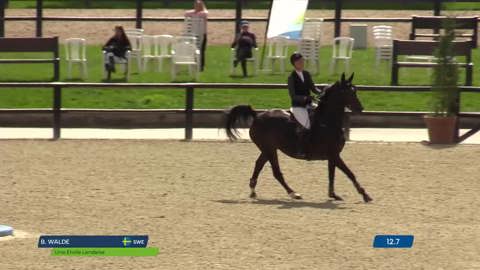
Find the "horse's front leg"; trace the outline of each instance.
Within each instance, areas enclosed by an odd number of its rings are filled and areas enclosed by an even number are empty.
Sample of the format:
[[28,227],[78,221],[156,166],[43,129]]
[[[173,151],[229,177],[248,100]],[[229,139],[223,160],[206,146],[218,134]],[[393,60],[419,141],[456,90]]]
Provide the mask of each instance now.
[[360,193],[363,197],[364,202],[368,202],[372,201],[372,198],[368,195],[363,187],[357,181],[355,176],[351,171],[346,165],[342,159],[338,156],[335,160],[335,166],[337,166],[340,170],[346,174],[353,183],[359,194]]
[[273,173],[274,176],[277,180],[284,188],[289,196],[294,199],[302,199],[301,195],[295,192],[289,187],[284,178],[279,166],[278,157],[276,151],[272,151],[272,152],[268,154],[269,160],[270,161]]
[[334,159],[329,159],[328,162],[329,183],[328,197],[335,199],[333,200],[343,200],[341,197],[336,195],[334,189],[335,170],[335,164]]

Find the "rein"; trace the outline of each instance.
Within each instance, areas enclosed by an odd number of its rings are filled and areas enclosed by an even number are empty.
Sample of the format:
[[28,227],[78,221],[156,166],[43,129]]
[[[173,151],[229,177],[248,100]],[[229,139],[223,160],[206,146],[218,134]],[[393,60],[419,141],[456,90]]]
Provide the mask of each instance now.
[[[331,100],[331,95],[335,93],[330,91],[340,91],[338,82],[324,88],[321,92],[321,94],[317,96],[318,106],[314,109],[314,113],[312,125],[312,129],[316,127],[329,127],[328,123],[329,120],[338,121],[338,119],[334,118],[327,119],[325,115],[329,113],[326,109],[330,102],[335,102],[335,100]],[[340,118],[339,122],[343,122],[343,115],[337,115],[341,117]],[[336,125],[330,127],[337,127]]]

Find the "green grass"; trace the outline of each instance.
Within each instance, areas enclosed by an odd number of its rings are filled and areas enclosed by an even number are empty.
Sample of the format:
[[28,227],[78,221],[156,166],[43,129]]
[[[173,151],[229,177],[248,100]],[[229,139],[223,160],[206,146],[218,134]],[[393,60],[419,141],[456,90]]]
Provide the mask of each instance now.
[[452,2],[448,3],[444,3],[443,5],[443,9],[448,10],[480,10],[480,3],[476,2]]
[[[365,1],[353,0],[344,0],[343,9],[362,9],[385,10],[390,9],[395,10],[399,9],[406,10],[432,10],[433,5],[431,1],[396,1],[374,0]],[[135,8],[135,1],[131,0],[91,0],[87,6],[88,1],[82,0],[44,0],[44,8],[122,8],[124,9]],[[166,8],[187,9],[192,8],[192,1],[188,0],[183,1],[173,0],[168,1],[152,0],[144,0],[144,8]],[[480,4],[473,1],[472,2],[446,3],[443,4],[443,9],[450,10],[480,10]],[[215,9],[235,9],[235,1],[227,0],[207,0],[208,8]],[[9,8],[36,8],[36,0],[10,0]],[[246,2],[245,8],[254,9],[265,9],[270,7],[270,1],[260,0],[251,0]],[[335,5],[334,1],[310,1],[309,9],[334,9]]]
[[[153,109],[180,108],[184,107],[185,98],[183,89],[151,90],[125,89],[66,89],[63,93],[63,106],[67,108],[136,108]],[[197,89],[195,93],[195,108],[224,108],[239,104],[251,104],[257,108],[286,108],[290,105],[287,90],[271,90],[259,89],[255,90]],[[245,78],[229,76],[230,52],[226,46],[212,46],[208,46],[206,70],[201,74],[199,82],[266,83],[286,83],[288,72],[283,74],[261,74]],[[429,93],[362,92],[359,96],[367,110],[381,110],[424,111],[429,110]],[[390,69],[385,63],[377,70],[374,63],[374,49],[354,50],[351,70],[355,71],[355,83],[365,85],[389,85],[390,75]],[[52,91],[47,89],[0,89],[0,108],[40,108],[51,107],[52,97]],[[0,81],[47,81],[52,79],[52,65],[42,64],[29,64],[27,65],[0,65]],[[102,62],[100,50],[100,46],[89,46],[87,51],[89,62],[89,75],[88,82],[102,82]],[[430,75],[427,69],[406,69],[400,71],[400,83],[406,85],[430,85]],[[170,82],[169,65],[164,66],[164,72],[160,73],[153,71],[155,67],[151,66],[149,72],[138,74],[134,64],[134,71],[129,82]],[[339,75],[329,76],[328,69],[331,51],[331,47],[322,47],[321,52],[320,72],[314,79],[316,83],[331,83],[338,79]],[[470,94],[464,93],[462,97],[462,111],[480,111],[480,94]],[[9,54],[0,54],[1,58],[49,57],[44,54]],[[477,64],[474,73],[474,85],[480,85],[480,68]],[[61,66],[61,80],[66,82],[66,63],[62,61]],[[191,80],[186,72],[179,77],[178,82],[187,82]],[[480,54],[478,48],[474,53],[474,63],[480,63]],[[114,73],[113,81],[122,81],[123,75]],[[78,73],[78,68],[74,66],[74,78]],[[62,49],[61,56],[65,54]],[[286,68],[290,70],[289,63]]]

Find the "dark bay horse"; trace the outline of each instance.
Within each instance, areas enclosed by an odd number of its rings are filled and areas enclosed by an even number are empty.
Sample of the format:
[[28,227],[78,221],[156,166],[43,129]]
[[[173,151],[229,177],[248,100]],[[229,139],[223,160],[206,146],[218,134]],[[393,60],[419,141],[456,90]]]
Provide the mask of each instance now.
[[[340,196],[336,195],[334,188],[335,169],[337,168],[347,175],[365,202],[370,202],[371,198],[357,181],[355,176],[339,155],[345,146],[345,140],[343,130],[343,123],[346,107],[355,113],[362,112],[363,108],[356,94],[356,87],[352,84],[353,74],[347,81],[343,73],[340,80],[324,89],[324,93],[320,100],[319,105],[314,109],[311,130],[310,143],[306,147],[308,160],[328,160],[329,182],[328,196],[336,200],[343,200]],[[230,140],[236,140],[238,134],[236,128],[237,124],[242,121],[246,122],[252,120],[249,133],[251,139],[257,146],[261,152],[256,161],[254,171],[250,180],[251,198],[256,198],[255,188],[259,174],[267,161],[271,164],[274,176],[284,188],[290,197],[297,199],[302,199],[300,195],[292,190],[286,182],[280,170],[277,153],[277,149],[293,158],[297,158],[297,136],[295,130],[297,123],[291,120],[291,115],[283,110],[271,110],[258,114],[248,105],[239,105],[232,108],[228,113],[226,119],[226,132]]]

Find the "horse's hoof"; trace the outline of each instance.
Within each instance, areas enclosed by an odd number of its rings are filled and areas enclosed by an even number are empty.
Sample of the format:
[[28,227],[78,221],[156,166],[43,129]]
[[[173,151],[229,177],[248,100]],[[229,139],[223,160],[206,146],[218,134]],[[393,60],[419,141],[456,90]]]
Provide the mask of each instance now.
[[299,200],[303,199],[300,194],[299,194],[295,192],[291,192],[290,194],[289,192],[289,196],[293,199]]
[[343,198],[339,196],[335,195],[337,194],[331,194],[333,195],[329,195],[329,197],[334,199],[335,200],[339,201],[343,201]]
[[257,194],[254,192],[252,192],[249,197],[253,199],[256,199],[257,198]]
[[366,193],[363,197],[365,203],[367,203],[373,201],[373,199],[367,194]]

